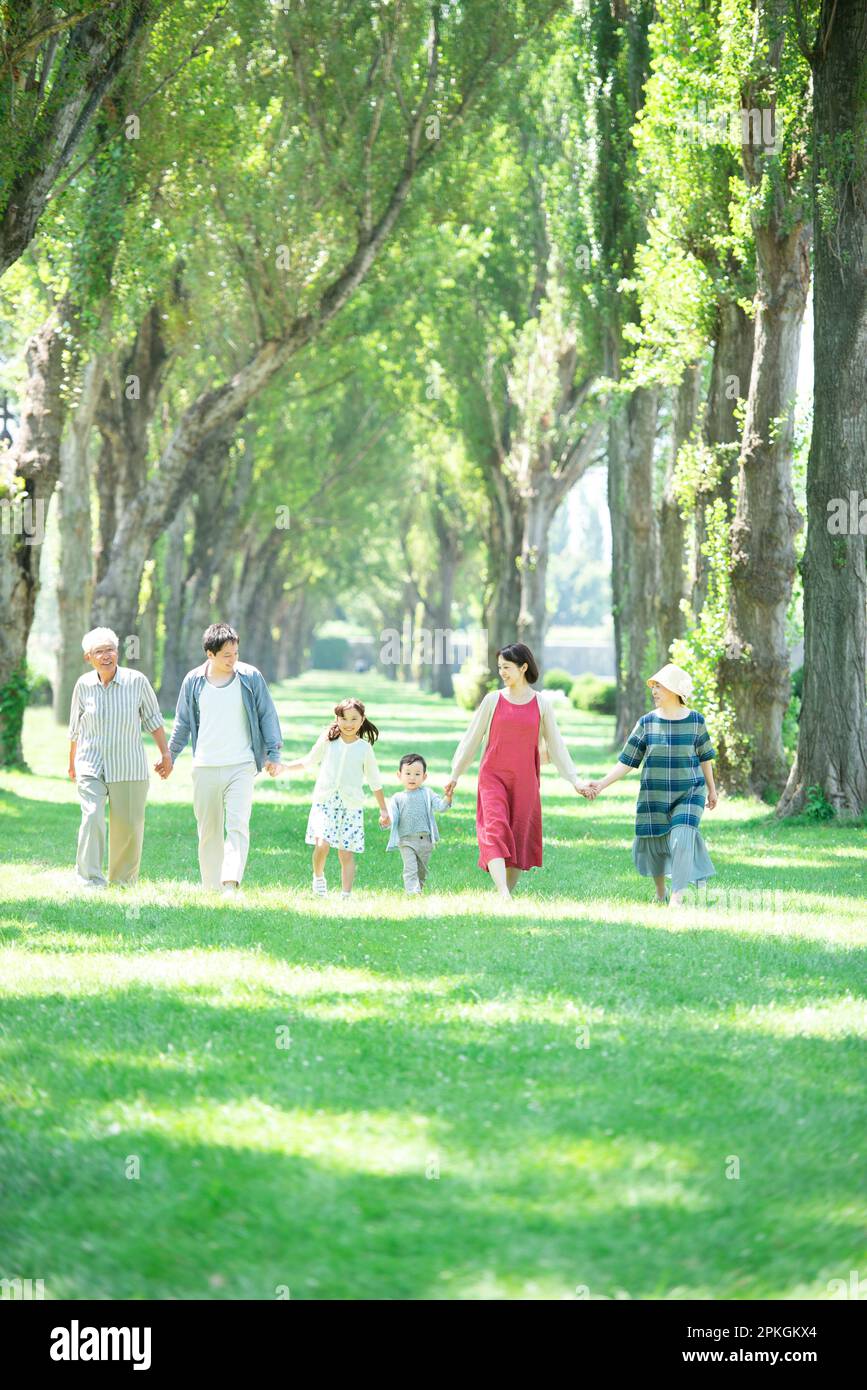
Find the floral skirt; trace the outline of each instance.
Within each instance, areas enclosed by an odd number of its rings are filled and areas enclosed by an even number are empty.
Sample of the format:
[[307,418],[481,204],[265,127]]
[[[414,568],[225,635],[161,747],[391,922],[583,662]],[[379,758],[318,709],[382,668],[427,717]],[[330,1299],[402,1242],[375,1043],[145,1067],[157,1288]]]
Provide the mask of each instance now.
[[654,836],[636,836],[633,843],[633,860],[638,872],[644,876],[671,876],[671,892],[683,891],[690,883],[704,881],[716,873],[700,831],[695,827],[679,824],[665,834]]
[[306,844],[315,844],[317,839],[325,840],[330,845],[339,849],[360,853],[364,851],[364,832],[363,809],[348,809],[338,792],[333,792],[323,801],[314,801],[309,814],[305,839]]

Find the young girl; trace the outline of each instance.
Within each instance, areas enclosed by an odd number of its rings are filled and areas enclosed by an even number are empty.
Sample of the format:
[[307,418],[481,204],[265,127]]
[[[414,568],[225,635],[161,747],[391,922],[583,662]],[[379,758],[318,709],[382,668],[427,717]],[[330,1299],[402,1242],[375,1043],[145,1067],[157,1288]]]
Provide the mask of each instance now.
[[363,808],[365,797],[363,782],[367,782],[380,808],[380,826],[388,827],[391,823],[372,746],[378,738],[378,728],[366,717],[364,704],[358,699],[348,697],[334,707],[336,721],[324,731],[306,756],[291,763],[280,765],[279,772],[319,768],[305,839],[312,846],[313,892],[320,897],[326,895],[325,863],[331,846],[336,845],[341,866],[342,898],[350,897],[355,874],[355,854],[364,852]]
[[655,708],[639,719],[626,742],[613,769],[603,779],[590,784],[585,794],[591,799],[644,761],[637,804],[633,860],[641,876],[654,876],[657,902],[665,903],[665,877],[671,876],[671,905],[680,905],[687,885],[705,880],[716,873],[698,826],[706,802],[711,811],[718,802],[711,761],[716,756],[702,715],[686,706],[693,689],[690,675],[675,664],[667,664],[648,680]]

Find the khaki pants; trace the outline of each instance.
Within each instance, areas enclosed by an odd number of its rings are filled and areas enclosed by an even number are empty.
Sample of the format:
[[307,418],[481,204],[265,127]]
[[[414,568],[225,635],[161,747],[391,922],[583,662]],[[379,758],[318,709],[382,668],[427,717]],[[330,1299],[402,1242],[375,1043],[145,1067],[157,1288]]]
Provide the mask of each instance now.
[[138,876],[142,851],[145,807],[149,784],[148,780],[106,782],[102,778],[89,774],[80,774],[77,779],[82,815],[78,839],[76,868],[80,882],[106,884],[103,869],[106,835],[106,800],[110,808],[109,857],[108,881],[112,883],[133,884]]
[[199,838],[199,862],[202,882],[205,889],[218,889],[223,882],[242,882],[249,846],[249,827],[256,770],[255,762],[219,767],[202,766],[193,768],[193,798]]
[[428,863],[433,849],[433,845],[429,834],[424,832],[401,836],[398,845],[403,862],[403,875],[405,890],[410,893],[420,892],[425,880]]

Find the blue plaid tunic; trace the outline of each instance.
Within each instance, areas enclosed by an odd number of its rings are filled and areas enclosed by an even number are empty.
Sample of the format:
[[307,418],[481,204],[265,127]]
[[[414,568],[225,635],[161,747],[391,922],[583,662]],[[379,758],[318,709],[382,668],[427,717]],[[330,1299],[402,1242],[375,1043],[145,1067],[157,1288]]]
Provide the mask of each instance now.
[[702,714],[691,710],[683,720],[665,719],[655,709],[638,719],[619,756],[619,761],[630,767],[639,767],[644,762],[636,811],[635,835],[640,837],[667,834],[674,826],[685,825],[698,828],[705,804],[706,788],[700,764],[716,756]]

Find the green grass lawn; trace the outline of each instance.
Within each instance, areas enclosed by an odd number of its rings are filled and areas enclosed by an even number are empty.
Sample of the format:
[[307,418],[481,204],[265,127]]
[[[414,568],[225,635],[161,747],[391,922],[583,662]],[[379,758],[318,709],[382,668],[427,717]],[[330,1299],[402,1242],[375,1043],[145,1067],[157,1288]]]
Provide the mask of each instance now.
[[[591,804],[545,769],[545,866],[523,883],[516,906],[502,911],[476,861],[473,775],[462,780],[433,857],[427,896],[408,900],[371,797],[354,897],[342,904],[335,854],[329,858],[329,899],[312,897],[305,829],[312,778],[257,782],[245,895],[235,903],[203,897],[199,889],[188,752],[168,782],[152,781],[140,886],[88,896],[75,891],[72,869],[78,822],[77,792],[65,777],[66,737],[45,709],[28,712],[24,748],[34,773],[0,776],[0,1276],[44,1279],[46,1298],[254,1298],[489,1298],[829,1298],[829,1281],[866,1273],[864,1168],[864,827],[780,823],[758,802],[724,800],[702,825],[718,874],[710,896],[674,916],[652,904],[653,884],[634,873],[630,852],[637,773]],[[313,673],[276,691],[289,756],[309,746],[340,694],[359,693],[382,732],[377,754],[390,795],[400,753],[422,750],[439,789],[467,715],[453,706],[378,678]],[[580,772],[597,776],[613,761],[611,720],[566,710],[560,719]]]

